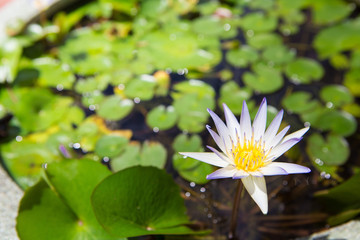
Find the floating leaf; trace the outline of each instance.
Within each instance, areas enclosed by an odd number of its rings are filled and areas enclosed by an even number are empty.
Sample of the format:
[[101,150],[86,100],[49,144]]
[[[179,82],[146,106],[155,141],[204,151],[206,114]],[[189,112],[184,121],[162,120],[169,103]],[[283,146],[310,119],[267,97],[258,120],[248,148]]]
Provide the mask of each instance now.
[[282,45],[277,45],[279,46],[273,46],[269,47],[264,50],[263,55],[264,60],[277,64],[283,64],[292,61],[292,60],[295,56],[295,52],[289,49]]
[[55,164],[49,164],[47,171],[47,176],[50,186],[43,180],[33,187],[26,191],[24,196],[20,203],[19,212],[17,219],[17,231],[21,239],[25,240],[40,239],[38,240],[55,239],[53,240],[62,239],[102,239],[106,240],[119,239],[111,236],[107,233],[97,221],[91,207],[90,198],[93,189],[102,179],[110,174],[106,167],[96,162],[85,160],[73,160]]
[[8,83],[12,83],[16,77],[18,65],[22,52],[22,47],[18,41],[14,39],[10,39],[3,42],[0,48],[0,84],[8,82]]
[[320,92],[320,96],[324,102],[328,102],[332,103],[335,107],[341,107],[342,105],[351,103],[353,100],[353,98],[351,94],[347,88],[341,85],[330,85],[323,87]]
[[320,165],[338,166],[344,164],[347,160],[350,153],[348,144],[346,140],[340,136],[336,135],[328,135],[326,140],[319,134],[316,133],[311,135],[308,139],[307,146],[307,151],[312,160],[315,164],[314,165],[321,163]]
[[220,90],[220,98],[218,102],[220,107],[223,103],[227,104],[227,105],[231,110],[234,114],[240,114],[241,112],[243,101],[246,100],[250,99],[252,95],[252,90],[246,87],[240,88],[240,87],[237,83],[233,81],[229,81],[223,85],[222,86]]
[[133,101],[132,101],[128,99],[123,99],[119,96],[115,95],[111,95],[113,96],[106,97],[103,101],[99,103],[99,108],[97,111],[98,115],[102,117],[109,120],[119,120],[127,116],[132,110],[134,105]]
[[310,93],[306,92],[296,92],[287,96],[283,99],[282,104],[286,110],[296,113],[303,113],[309,111],[313,109],[318,106],[318,101],[316,100],[311,100],[312,96]]
[[289,63],[286,67],[285,72],[287,76],[290,80],[296,84],[303,83],[309,83],[312,81],[321,79],[324,73],[324,71],[321,65],[317,62],[311,59],[305,58],[299,58],[294,61]]
[[242,26],[246,32],[247,31],[250,30],[254,32],[266,32],[271,31],[275,29],[277,25],[277,20],[275,17],[271,16],[266,16],[262,13],[258,12],[254,13],[252,13],[248,14],[244,17],[242,22]]
[[157,128],[160,130],[166,130],[174,126],[178,117],[176,112],[175,111],[174,107],[170,106],[166,107],[162,105],[161,105],[152,109],[148,114],[146,119],[149,126],[153,128]]
[[145,235],[164,234],[189,234],[194,232],[183,225],[190,223],[185,213],[186,211],[183,200],[180,196],[179,192],[179,188],[174,182],[171,176],[167,174],[162,170],[152,167],[132,167],[118,172],[110,176],[101,182],[95,189],[92,196],[92,203],[95,214],[99,221],[111,235],[119,237],[129,237]]
[[350,114],[346,112],[342,111],[325,111],[319,118],[316,123],[317,127],[323,130],[330,130],[335,133],[344,136],[349,136],[353,134],[356,130],[357,128],[357,122],[355,118]]
[[127,138],[119,136],[113,135],[103,135],[97,142],[95,148],[95,153],[99,155],[101,157],[111,157],[109,158],[116,156],[121,153],[124,149],[128,141]]
[[345,75],[344,85],[349,89],[352,94],[353,95],[359,97],[360,95],[360,69],[355,68],[347,72]]
[[241,48],[233,50],[228,51],[226,55],[226,60],[231,64],[236,67],[244,67],[248,66],[248,64],[255,62],[258,58],[258,56],[257,51],[248,46],[242,46]]
[[208,35],[220,36],[224,31],[224,30],[223,26],[219,18],[217,18],[210,16],[205,16],[198,18],[192,22],[192,29],[195,33],[199,34]]
[[282,87],[283,85],[283,79],[280,73],[277,69],[269,67],[265,65],[259,64],[258,64],[254,66],[254,70],[255,74],[251,73],[248,72],[244,74],[243,79],[244,83],[249,87],[256,91],[260,92],[261,93],[272,93],[276,91]]
[[248,45],[256,49],[262,49],[268,47],[279,45],[283,44],[282,43],[282,40],[280,36],[274,33],[256,33],[252,36],[247,36]]
[[156,85],[156,81],[154,77],[150,75],[141,75],[140,78],[131,80],[126,86],[125,89],[125,95],[129,98],[138,98],[141,100],[150,100],[153,98]]
[[314,20],[315,24],[324,24],[333,23],[343,19],[349,15],[353,9],[352,5],[347,3],[340,0],[330,0],[332,1],[324,0],[318,0],[313,2],[309,2],[312,7],[314,16]]

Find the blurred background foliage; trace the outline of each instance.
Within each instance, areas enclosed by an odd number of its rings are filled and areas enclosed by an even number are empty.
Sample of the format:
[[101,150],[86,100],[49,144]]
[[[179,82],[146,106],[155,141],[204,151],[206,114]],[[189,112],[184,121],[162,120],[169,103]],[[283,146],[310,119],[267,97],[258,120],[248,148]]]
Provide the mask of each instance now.
[[[357,130],[360,114],[360,107],[357,101],[360,95],[360,7],[358,1],[334,0],[240,0],[203,1],[191,0],[99,0],[80,3],[39,22],[11,29],[12,36],[0,46],[0,116],[1,158],[4,166],[23,190],[32,186],[43,176],[42,169],[54,162],[61,162],[67,158],[92,160],[103,163],[115,172],[134,166],[150,166],[168,170],[186,193],[184,197],[197,196],[199,202],[216,203],[219,208],[228,205],[230,200],[203,194],[204,186],[198,194],[188,190],[199,184],[207,184],[205,176],[214,170],[211,166],[179,155],[178,151],[204,151],[204,145],[213,145],[204,126],[210,123],[207,107],[222,115],[222,103],[226,103],[236,115],[240,114],[243,100],[247,101],[253,118],[262,97],[268,97],[268,124],[280,108],[286,109],[285,124],[291,124],[293,131],[308,124],[312,127],[302,143],[287,154],[290,161],[309,166],[314,170],[309,177],[296,177],[299,183],[294,185],[297,194],[304,196],[297,200],[306,206],[300,211],[277,203],[297,199],[285,183],[280,198],[271,182],[268,189],[275,191],[269,213],[280,214],[301,213],[304,219],[292,227],[299,228],[312,218],[316,224],[303,231],[293,231],[290,235],[304,235],[325,226],[325,217],[332,226],[355,217],[360,213],[360,195],[353,189],[358,187],[360,142]],[[190,213],[192,218],[201,222],[214,231],[222,233],[214,223],[225,221],[228,211],[215,217],[201,218],[208,213]],[[256,234],[284,234],[284,230],[269,232],[265,224]],[[34,187],[39,191],[51,191],[42,180]],[[216,183],[204,185],[212,189]],[[217,188],[229,189],[220,184]],[[266,221],[261,217],[255,221]]]

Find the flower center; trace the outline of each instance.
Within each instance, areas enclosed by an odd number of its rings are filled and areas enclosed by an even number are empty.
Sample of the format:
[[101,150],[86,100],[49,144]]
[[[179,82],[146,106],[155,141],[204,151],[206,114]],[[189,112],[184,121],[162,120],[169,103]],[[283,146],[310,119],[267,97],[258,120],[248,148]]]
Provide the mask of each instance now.
[[268,163],[265,162],[265,160],[270,151],[266,152],[265,150],[261,140],[257,141],[254,142],[253,138],[250,140],[245,140],[244,144],[242,146],[238,140],[237,146],[233,145],[232,152],[233,158],[237,169],[240,169],[246,171],[255,171],[264,166]]

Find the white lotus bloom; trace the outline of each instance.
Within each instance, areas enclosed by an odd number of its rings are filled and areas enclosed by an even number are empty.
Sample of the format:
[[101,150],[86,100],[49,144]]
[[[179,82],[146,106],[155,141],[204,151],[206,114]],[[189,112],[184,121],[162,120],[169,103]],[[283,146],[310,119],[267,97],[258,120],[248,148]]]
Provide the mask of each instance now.
[[268,211],[268,200],[265,180],[263,176],[282,175],[311,172],[309,168],[295,164],[280,162],[273,162],[294,145],[301,140],[303,135],[308,131],[308,127],[297,131],[284,137],[291,126],[287,126],[278,133],[283,115],[283,109],[278,113],[267,129],[266,128],[267,106],[266,99],[264,98],[252,124],[246,102],[244,101],[239,124],[235,116],[225,104],[223,104],[226,121],[226,125],[213,111],[208,110],[215,124],[218,133],[212,131],[208,125],[207,128],[216,143],[222,152],[208,146],[212,152],[181,152],[181,154],[221,168],[207,176],[207,179],[213,179],[226,178],[241,179],[246,189],[265,215]]

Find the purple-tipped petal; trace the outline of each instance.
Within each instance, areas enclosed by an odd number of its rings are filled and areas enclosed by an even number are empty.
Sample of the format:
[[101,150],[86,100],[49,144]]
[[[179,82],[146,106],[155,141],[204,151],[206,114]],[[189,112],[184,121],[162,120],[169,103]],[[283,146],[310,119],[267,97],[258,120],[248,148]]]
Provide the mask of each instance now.
[[297,138],[298,139],[302,137],[309,129],[309,127],[304,127],[306,128],[303,128],[295,132],[290,134],[285,137],[284,138],[282,141],[283,142],[285,142],[293,138]]
[[275,136],[278,131],[281,124],[282,119],[284,110],[280,110],[279,112],[273,120],[267,129],[264,135],[264,139],[262,139],[266,142],[269,141],[271,142]]
[[225,153],[226,151],[226,149],[223,141],[219,135],[213,131],[209,125],[206,125],[206,127],[209,132],[217,145],[221,150],[221,151]]
[[267,150],[271,148],[273,148],[279,144],[284,137],[288,130],[289,130],[290,126],[287,126],[275,136],[272,141],[265,142],[265,149]]
[[259,140],[262,135],[264,134],[266,126],[267,110],[267,105],[266,98],[264,98],[255,117],[253,124],[254,134],[254,140]]
[[240,169],[239,171],[239,168],[233,176],[233,179],[240,179],[246,177],[250,176],[248,175],[250,174]]
[[219,157],[214,153],[204,152],[179,152],[179,154],[196,159],[197,160],[210,164],[219,167],[225,167],[229,165],[230,164]]
[[229,166],[222,168],[219,169],[212,173],[208,175],[207,175],[206,179],[216,179],[225,178],[229,178],[233,177],[233,176],[237,170],[234,166],[229,165]]
[[229,163],[230,164],[234,165],[233,161],[231,160],[226,156],[222,153],[218,151],[214,148],[210,146],[207,146],[207,148],[211,150],[213,152],[219,157],[223,160]]
[[223,107],[226,121],[227,128],[228,128],[231,135],[231,137],[233,140],[234,142],[237,138],[236,133],[240,134],[240,126],[238,121],[234,115],[225,103],[223,103]]
[[209,108],[208,111],[214,122],[219,136],[223,139],[224,139],[225,147],[227,149],[231,149],[232,145],[230,138],[230,133],[224,122],[212,111]]
[[280,144],[271,150],[270,155],[269,154],[268,159],[272,159],[274,160],[281,156],[283,154],[287,151],[293,146],[301,140],[301,138],[299,139],[294,139],[294,138]]
[[252,134],[251,121],[249,111],[248,109],[245,101],[243,101],[243,105],[241,114],[240,119],[241,134],[240,139],[243,140],[244,135],[244,133],[247,139],[251,139]]
[[291,163],[277,162],[273,162],[269,164],[268,167],[277,167],[281,168],[289,174],[306,173],[312,172],[310,171],[312,170],[307,167],[296,164]]
[[260,169],[260,172],[265,176],[283,175],[288,175],[288,172],[283,169],[283,168],[276,166],[270,165],[273,163],[270,163],[270,164]]
[[246,189],[255,202],[260,208],[263,214],[267,214],[268,210],[268,198],[267,194],[266,185],[264,177],[254,177],[250,175],[249,177],[243,178],[241,179]]

